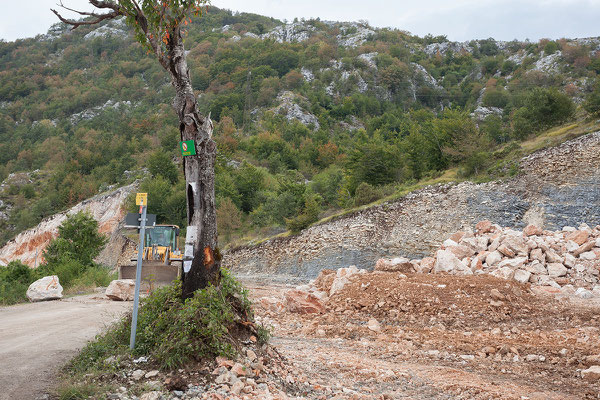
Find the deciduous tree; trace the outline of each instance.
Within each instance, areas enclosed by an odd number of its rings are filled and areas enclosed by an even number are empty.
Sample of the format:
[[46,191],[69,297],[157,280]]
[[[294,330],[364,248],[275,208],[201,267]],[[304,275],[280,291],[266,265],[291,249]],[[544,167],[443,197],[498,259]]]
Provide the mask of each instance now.
[[181,140],[194,140],[196,155],[184,158],[184,172],[186,180],[187,210],[188,224],[186,242],[186,253],[192,252],[191,268],[184,278],[182,297],[187,298],[193,296],[194,291],[204,287],[210,283],[217,284],[220,276],[220,257],[217,248],[217,232],[214,187],[214,167],[216,155],[216,145],[212,138],[213,125],[210,116],[204,116],[199,113],[196,99],[192,86],[184,48],[185,26],[191,23],[191,18],[202,14],[202,7],[208,0],[88,0],[95,10],[91,12],[76,11],[60,4],[66,10],[73,11],[86,18],[79,20],[66,19],[57,10],[52,10],[61,21],[76,28],[80,26],[95,25],[103,21],[124,16],[128,24],[134,28],[137,40],[154,54],[161,66],[169,73],[176,92],[173,102],[173,106],[179,118],[179,127]]

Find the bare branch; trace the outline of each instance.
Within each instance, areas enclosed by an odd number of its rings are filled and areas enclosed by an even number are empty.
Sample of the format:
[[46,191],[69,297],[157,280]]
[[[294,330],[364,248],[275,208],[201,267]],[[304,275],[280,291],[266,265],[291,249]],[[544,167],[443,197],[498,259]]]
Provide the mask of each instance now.
[[91,4],[97,8],[108,8],[112,9],[116,11],[120,9],[119,5],[116,3],[110,0],[89,0],[90,4]]
[[89,0],[90,4],[97,8],[114,10],[104,14],[97,14],[93,12],[87,12],[75,10],[67,7],[60,0],[59,6],[69,11],[75,12],[81,15],[94,17],[94,19],[82,21],[78,21],[65,18],[59,13],[53,9],[50,10],[64,23],[73,26],[73,29],[83,25],[93,25],[107,19],[113,19],[119,16],[123,15],[122,11],[119,5],[109,0]]

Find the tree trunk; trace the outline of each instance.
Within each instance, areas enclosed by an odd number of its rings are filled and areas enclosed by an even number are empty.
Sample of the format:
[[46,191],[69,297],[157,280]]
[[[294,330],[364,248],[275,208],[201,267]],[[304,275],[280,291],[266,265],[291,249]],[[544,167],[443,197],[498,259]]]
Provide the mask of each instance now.
[[189,272],[182,274],[182,299],[192,298],[194,292],[211,284],[217,285],[220,278],[220,265],[221,257],[217,247],[217,231],[214,186],[216,151],[216,144],[212,138],[213,124],[209,117],[204,117],[198,113],[196,99],[192,88],[183,45],[179,29],[175,29],[171,36],[172,45],[169,54],[169,67],[176,93],[173,105],[179,117],[181,141],[194,140],[196,155],[183,157],[184,174],[186,181],[187,209],[187,220],[188,224],[184,252],[184,269],[190,267]]

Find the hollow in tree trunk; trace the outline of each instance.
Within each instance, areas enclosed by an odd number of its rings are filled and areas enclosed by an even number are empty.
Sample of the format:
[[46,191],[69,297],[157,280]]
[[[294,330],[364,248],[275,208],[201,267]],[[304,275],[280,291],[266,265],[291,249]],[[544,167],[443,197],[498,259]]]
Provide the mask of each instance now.
[[[212,138],[213,124],[209,117],[204,117],[198,113],[196,99],[191,84],[182,41],[178,45],[171,46],[169,70],[176,90],[176,94],[173,105],[179,115],[181,141],[194,140],[196,155],[184,157],[183,162],[186,185],[187,207],[187,220],[188,224],[186,236],[184,266],[191,264],[189,272],[182,274],[182,295],[184,299],[192,297],[194,292],[211,284],[218,284],[220,277],[220,254],[217,247],[217,230],[214,185],[214,169],[216,157],[216,143]],[[173,31],[174,40],[179,33]]]

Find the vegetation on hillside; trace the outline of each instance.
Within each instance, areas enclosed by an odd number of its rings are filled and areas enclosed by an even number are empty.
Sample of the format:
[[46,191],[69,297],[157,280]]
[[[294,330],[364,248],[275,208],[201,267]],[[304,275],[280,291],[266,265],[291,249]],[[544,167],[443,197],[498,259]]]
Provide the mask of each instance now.
[[[492,39],[456,44],[443,37],[417,37],[400,30],[372,28],[362,23],[331,23],[318,20],[298,21],[287,25],[292,41],[273,30],[283,22],[270,18],[209,7],[207,15],[191,24],[186,39],[191,75],[202,113],[212,113],[219,152],[216,168],[216,191],[221,241],[235,241],[245,232],[267,236],[287,229],[296,232],[322,217],[390,195],[419,181],[438,177],[448,168],[458,168],[462,177],[502,173],[493,156],[510,141],[518,142],[575,117],[598,113],[599,41],[543,40],[536,42],[497,42]],[[149,192],[149,211],[158,215],[160,221],[185,225],[185,194],[178,143],[177,121],[170,107],[174,92],[165,73],[133,38],[125,24],[116,21],[96,29],[83,27],[69,33],[59,24],[46,36],[0,44],[0,180],[12,174],[0,194],[0,210],[10,211],[0,224],[2,242],[43,218],[106,189],[142,178],[142,190]],[[25,183],[11,184],[20,173],[26,174]]]
[[107,286],[114,277],[109,268],[93,262],[106,242],[106,238],[98,232],[98,223],[93,217],[81,212],[67,217],[59,229],[58,237],[52,240],[44,252],[43,256],[45,260],[38,268],[32,269],[18,261],[13,261],[5,268],[0,268],[0,305],[8,305],[26,301],[26,292],[30,284],[44,276],[57,275],[61,285],[68,294],[99,286]]

